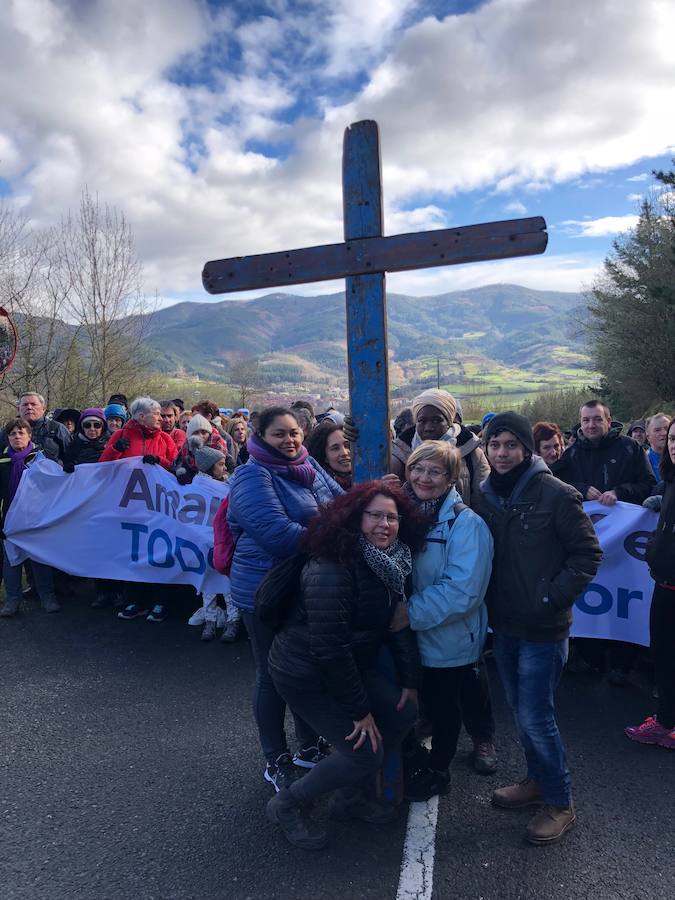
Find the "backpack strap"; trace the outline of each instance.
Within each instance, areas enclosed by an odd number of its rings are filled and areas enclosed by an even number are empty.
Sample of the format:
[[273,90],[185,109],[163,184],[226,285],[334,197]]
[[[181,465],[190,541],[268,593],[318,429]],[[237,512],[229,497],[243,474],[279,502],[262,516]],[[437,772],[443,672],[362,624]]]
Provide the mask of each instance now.
[[453,507],[454,514],[454,518],[448,522],[448,531],[450,531],[456,522],[460,514],[469,508],[469,507],[459,500]]

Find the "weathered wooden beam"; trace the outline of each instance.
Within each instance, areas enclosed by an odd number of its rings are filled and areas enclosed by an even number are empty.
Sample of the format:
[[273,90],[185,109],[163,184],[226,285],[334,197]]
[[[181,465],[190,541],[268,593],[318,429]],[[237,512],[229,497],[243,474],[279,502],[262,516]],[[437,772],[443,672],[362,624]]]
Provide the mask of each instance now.
[[340,243],[300,249],[210,261],[206,263],[202,275],[203,284],[208,293],[216,294],[329,280],[378,272],[392,272],[540,254],[547,248],[546,222],[541,216],[439,230],[390,236],[351,237]]
[[[346,275],[346,321],[351,414],[359,424],[360,436],[353,448],[353,480],[357,483],[380,477],[389,471],[390,448],[386,293],[384,271],[374,271],[367,274]],[[342,173],[343,187],[344,231],[346,246],[382,235],[383,224],[379,137],[377,123],[364,120],[347,128],[344,135]]]

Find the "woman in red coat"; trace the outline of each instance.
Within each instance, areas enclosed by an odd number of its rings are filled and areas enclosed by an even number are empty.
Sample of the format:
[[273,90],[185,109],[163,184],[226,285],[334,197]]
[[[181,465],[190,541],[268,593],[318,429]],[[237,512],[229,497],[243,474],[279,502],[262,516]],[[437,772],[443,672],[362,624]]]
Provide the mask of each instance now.
[[[161,412],[159,402],[147,397],[138,397],[131,405],[131,418],[122,428],[114,432],[100,457],[100,462],[114,461],[131,457],[142,457],[143,463],[158,464],[169,471],[177,454],[177,448],[171,436],[161,430]],[[149,622],[163,622],[167,615],[166,605],[159,598],[165,599],[170,594],[170,586],[139,582],[125,582],[125,605],[117,616],[125,621],[144,616]]]
[[161,411],[159,402],[147,397],[138,397],[131,405],[131,418],[122,428],[113,433],[99,460],[103,462],[132,457],[142,456],[145,463],[158,464],[169,471],[177,454],[177,447],[171,436],[161,430]]

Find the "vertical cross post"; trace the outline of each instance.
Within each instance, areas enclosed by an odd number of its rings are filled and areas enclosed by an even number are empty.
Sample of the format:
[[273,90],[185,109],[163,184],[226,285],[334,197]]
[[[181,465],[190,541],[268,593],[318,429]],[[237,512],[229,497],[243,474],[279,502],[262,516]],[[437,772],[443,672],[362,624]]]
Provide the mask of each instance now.
[[[386,320],[386,292],[384,271],[346,277],[346,314],[349,382],[352,415],[359,424],[360,435],[353,452],[353,476],[356,483],[379,477],[389,471],[390,447],[388,380],[388,350]],[[343,180],[344,235],[347,245],[351,240],[382,236],[383,228],[381,170],[378,125],[373,121],[360,121],[347,128],[344,135],[342,176]]]

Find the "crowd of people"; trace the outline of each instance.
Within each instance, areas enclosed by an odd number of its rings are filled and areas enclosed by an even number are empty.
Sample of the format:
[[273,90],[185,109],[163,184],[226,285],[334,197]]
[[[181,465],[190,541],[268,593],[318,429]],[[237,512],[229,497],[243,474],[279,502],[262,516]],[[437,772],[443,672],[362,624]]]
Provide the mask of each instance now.
[[[203,640],[237,640],[243,623],[255,660],[253,710],[265,763],[263,778],[275,789],[266,813],[295,847],[317,849],[326,845],[327,833],[311,813],[316,800],[331,794],[331,815],[384,825],[397,812],[375,792],[375,776],[386,753],[402,753],[405,799],[418,802],[449,792],[451,764],[463,726],[473,741],[473,766],[480,773],[495,773],[499,764],[485,655],[489,627],[493,657],[520,735],[526,768],[522,781],[494,790],[492,804],[505,809],[535,807],[524,837],[533,844],[555,843],[576,823],[571,777],[555,713],[554,693],[567,661],[572,607],[601,566],[602,550],[582,502],[642,504],[660,515],[646,555],[654,586],[649,622],[657,709],[640,724],[625,727],[628,739],[675,750],[675,418],[663,412],[632,423],[625,434],[603,400],[589,399],[580,409],[578,425],[565,431],[555,422],[532,423],[516,412],[487,413],[477,427],[463,423],[461,404],[445,390],[423,391],[392,423],[391,470],[364,484],[352,484],[352,452],[359,425],[332,408],[319,417],[307,400],[254,412],[220,408],[206,400],[187,410],[180,399],[165,401],[112,395],[104,408],[46,410],[40,394],[26,392],[0,435],[0,492],[3,522],[23,477],[39,451],[71,473],[79,466],[136,457],[172,472],[182,485],[202,477],[230,483],[223,519],[232,556],[229,562],[230,594],[200,597]],[[98,579],[94,607],[113,607],[121,620],[164,621],[174,586]],[[33,559],[26,567],[31,585],[22,591],[23,567],[4,558],[5,598],[0,617],[16,616],[25,592],[35,592],[47,612],[59,612],[59,573]],[[611,684],[624,685],[641,649],[633,644],[576,638],[574,669],[600,674],[608,667]],[[294,719],[295,752],[284,727],[287,707]]]

